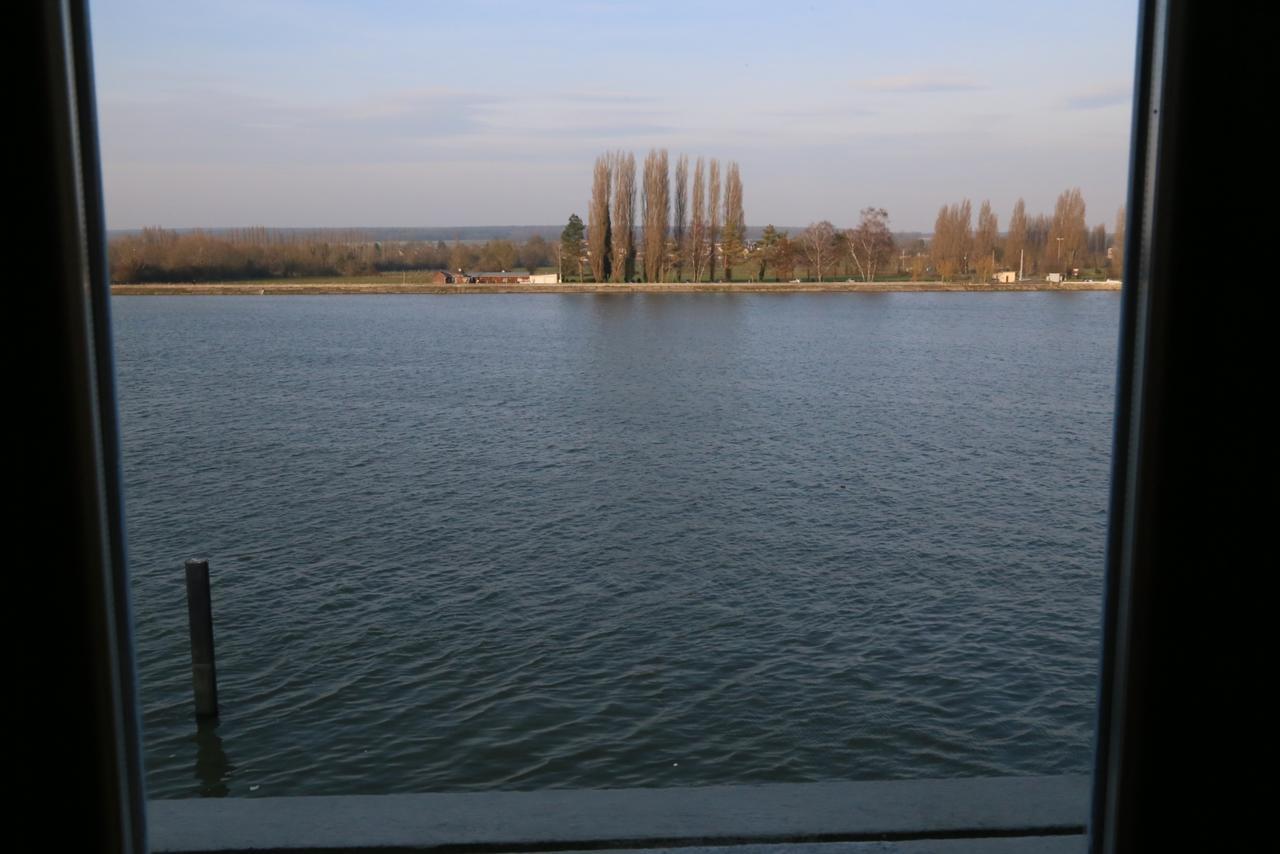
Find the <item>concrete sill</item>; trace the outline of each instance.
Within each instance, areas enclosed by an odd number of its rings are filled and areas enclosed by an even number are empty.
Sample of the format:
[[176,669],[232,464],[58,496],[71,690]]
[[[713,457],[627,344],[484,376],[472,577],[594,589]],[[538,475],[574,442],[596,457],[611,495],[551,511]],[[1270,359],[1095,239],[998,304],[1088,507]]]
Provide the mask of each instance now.
[[748,844],[761,852],[792,851],[820,854],[891,851],[907,854],[978,852],[1082,851],[1090,779],[1084,775],[1051,777],[884,781],[656,789],[583,790],[222,799],[158,800],[147,805],[152,852],[213,852],[460,851],[475,852],[682,848]]

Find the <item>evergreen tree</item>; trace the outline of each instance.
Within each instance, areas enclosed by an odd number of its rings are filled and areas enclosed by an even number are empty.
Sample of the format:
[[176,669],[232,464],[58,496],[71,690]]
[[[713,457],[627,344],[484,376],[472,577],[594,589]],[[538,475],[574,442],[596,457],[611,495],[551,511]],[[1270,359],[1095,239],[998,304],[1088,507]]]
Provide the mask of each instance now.
[[768,224],[764,229],[755,253],[757,265],[757,280],[764,281],[767,267],[772,263],[777,269],[777,253],[780,242],[786,238],[786,232],[779,232],[773,224]]
[[570,216],[566,226],[562,232],[560,240],[560,253],[558,273],[563,281],[565,266],[577,267],[578,281],[582,281],[582,268],[581,263],[584,247],[585,227],[579,216],[575,213]]

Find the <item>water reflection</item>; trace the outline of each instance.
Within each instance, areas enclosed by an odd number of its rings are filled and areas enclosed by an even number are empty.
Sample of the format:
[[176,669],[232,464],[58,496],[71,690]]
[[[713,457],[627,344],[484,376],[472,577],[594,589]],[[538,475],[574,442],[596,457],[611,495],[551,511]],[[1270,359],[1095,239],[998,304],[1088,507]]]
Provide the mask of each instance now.
[[218,733],[219,721],[200,721],[194,737],[196,744],[196,757],[194,775],[199,782],[199,797],[226,797],[229,793],[228,781],[235,768],[229,761],[223,746],[223,740]]

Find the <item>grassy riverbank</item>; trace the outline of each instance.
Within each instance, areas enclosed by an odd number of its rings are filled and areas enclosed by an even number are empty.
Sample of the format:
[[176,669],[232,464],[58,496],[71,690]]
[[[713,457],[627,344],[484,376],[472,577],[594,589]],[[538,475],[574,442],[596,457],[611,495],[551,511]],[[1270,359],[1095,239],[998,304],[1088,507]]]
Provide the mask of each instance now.
[[1071,281],[1060,283],[1032,282],[985,284],[958,282],[830,282],[778,283],[774,282],[586,284],[568,283],[555,284],[447,285],[407,283],[316,280],[245,283],[180,283],[118,284],[110,286],[112,295],[309,295],[332,294],[483,294],[506,293],[628,293],[755,292],[778,293],[851,292],[860,293],[967,292],[1031,292],[1117,291],[1122,286],[1117,281]]

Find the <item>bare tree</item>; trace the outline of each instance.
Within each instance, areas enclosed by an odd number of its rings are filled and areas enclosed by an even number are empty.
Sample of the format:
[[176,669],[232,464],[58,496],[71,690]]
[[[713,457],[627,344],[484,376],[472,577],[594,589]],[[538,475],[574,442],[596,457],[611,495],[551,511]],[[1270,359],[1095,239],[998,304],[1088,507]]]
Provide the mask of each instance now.
[[1051,221],[1045,214],[1039,214],[1027,220],[1026,255],[1030,260],[1030,264],[1037,274],[1041,273],[1051,260],[1052,256],[1047,257],[1048,249],[1047,245],[1051,229]]
[[1020,197],[1015,204],[1009,223],[1009,230],[1005,240],[1004,255],[1006,264],[1011,267],[1016,264],[1018,268],[1019,278],[1022,279],[1025,263],[1025,252],[1027,248],[1027,220],[1024,200]]
[[935,225],[930,242],[930,253],[933,265],[939,276],[943,281],[947,281],[955,272],[956,266],[951,254],[952,233],[953,229],[950,209],[948,205],[944,204],[940,208],[935,220]]
[[845,230],[837,229],[835,235],[835,243],[833,248],[832,265],[829,269],[833,279],[839,276],[851,281],[853,276],[852,254],[850,244],[850,238],[851,230]]
[[517,259],[517,249],[509,240],[495,239],[485,243],[481,251],[479,262],[485,269],[492,271],[509,271],[514,267]]
[[705,269],[705,258],[704,247],[707,229],[704,165],[704,157],[699,157],[696,162],[693,182],[692,211],[688,254],[693,270],[693,282],[700,282]]
[[594,281],[598,283],[607,281],[612,273],[612,240],[610,211],[613,159],[613,154],[605,154],[597,157],[594,165],[592,189],[588,215],[588,249],[590,266]]
[[799,236],[800,247],[810,266],[811,270],[815,271],[819,282],[823,281],[823,271],[832,263],[836,241],[836,228],[828,221],[824,220],[809,225]]
[[955,221],[961,274],[967,275],[972,268],[973,238],[971,202],[967,199],[963,199],[956,208],[953,215]]
[[517,263],[527,269],[531,275],[537,272],[537,268],[551,266],[554,249],[543,236],[534,233],[519,249]]
[[688,156],[682,154],[677,161],[675,172],[675,189],[673,235],[674,243],[674,279],[681,279],[683,265],[686,255],[686,229],[688,210]]
[[721,192],[720,167],[718,159],[712,158],[709,163],[708,192],[708,224],[706,237],[707,241],[707,269],[710,277],[714,277],[716,257],[716,245],[720,237],[720,202]]
[[635,184],[636,166],[634,154],[618,152],[614,170],[614,187],[612,213],[613,243],[613,282],[630,282],[634,276],[636,251],[634,227],[635,221],[635,204],[636,188]]
[[1097,268],[1105,266],[1108,237],[1104,224],[1098,223],[1088,234],[1088,267]]
[[666,256],[670,202],[669,164],[667,149],[650,151],[645,160],[643,182],[643,240],[644,244],[643,259],[645,281],[662,282],[666,280]]
[[971,203],[967,199],[957,204],[945,205],[940,209],[936,222],[931,248],[934,265],[942,279],[946,281],[958,274],[967,272],[972,241],[971,226]]
[[850,255],[863,279],[868,282],[873,281],[879,268],[891,259],[894,249],[894,240],[888,226],[889,216],[886,209],[869,207],[861,211],[859,225],[846,233],[846,245]]
[[1056,202],[1047,248],[1052,254],[1052,265],[1061,272],[1065,271],[1076,265],[1086,246],[1085,203],[1080,188],[1072,188],[1061,193]]
[[725,216],[722,252],[724,275],[725,281],[732,281],[732,270],[734,262],[740,259],[745,247],[745,226],[743,204],[743,193],[739,166],[736,161],[731,161],[727,168],[724,210]]
[[478,255],[474,249],[461,243],[462,242],[456,239],[450,252],[449,259],[450,268],[455,272],[463,271],[474,266],[478,259]]
[[917,239],[909,249],[910,255],[908,265],[912,281],[921,281],[927,271],[929,257],[925,241]]
[[998,237],[998,220],[991,208],[989,200],[984,200],[980,208],[974,240],[973,257],[973,267],[976,272],[977,282],[989,282],[994,275],[996,264],[996,252]]

